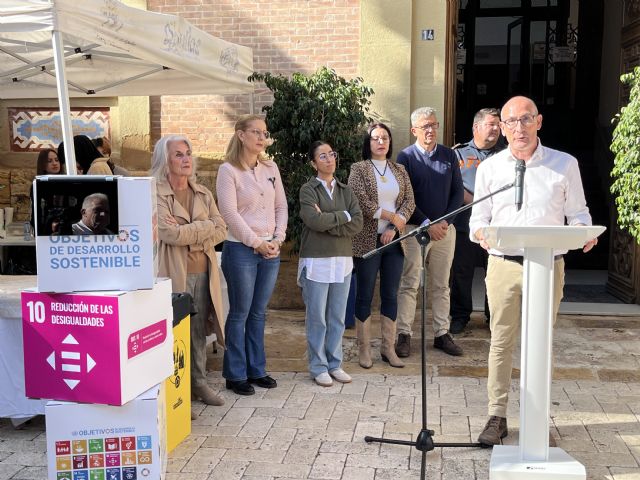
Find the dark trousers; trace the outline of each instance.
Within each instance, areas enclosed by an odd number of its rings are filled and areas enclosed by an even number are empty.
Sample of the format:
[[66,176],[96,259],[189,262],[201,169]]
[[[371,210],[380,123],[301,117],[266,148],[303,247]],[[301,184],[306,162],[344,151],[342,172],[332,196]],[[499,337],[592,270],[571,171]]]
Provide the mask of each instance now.
[[[404,264],[404,255],[399,243],[388,248],[378,255],[365,259],[354,257],[354,263],[357,285],[355,307],[355,315],[358,320],[365,321],[371,314],[371,304],[373,299],[376,280],[378,272],[380,272],[380,292],[381,302],[380,313],[395,322],[397,315],[397,295]],[[377,248],[381,246],[378,235]]]
[[[468,322],[473,309],[472,294],[472,287],[474,271],[475,267],[482,266],[486,269],[487,265],[488,253],[478,244],[473,242],[469,239],[468,232],[461,232],[456,237],[456,244],[450,279],[451,286],[450,293],[450,314],[453,320],[459,319]],[[485,296],[485,314],[489,319],[489,314],[488,303]]]

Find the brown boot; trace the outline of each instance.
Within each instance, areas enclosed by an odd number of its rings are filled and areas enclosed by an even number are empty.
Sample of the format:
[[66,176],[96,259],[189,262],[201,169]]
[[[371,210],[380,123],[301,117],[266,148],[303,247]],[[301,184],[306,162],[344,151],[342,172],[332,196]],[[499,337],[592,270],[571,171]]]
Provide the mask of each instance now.
[[490,447],[501,444],[501,440],[508,435],[507,418],[496,416],[490,416],[490,417],[483,430],[478,438],[478,442],[484,447]]
[[357,318],[355,319],[358,349],[359,361],[360,366],[367,369],[371,368],[373,363],[371,358],[370,337],[370,317],[363,321],[361,321]]
[[411,340],[411,336],[401,332],[398,336],[397,341],[395,348],[396,353],[398,357],[404,358],[409,357],[411,348],[410,342]]
[[462,356],[463,352],[462,348],[454,343],[452,336],[448,333],[434,338],[433,347],[441,350],[450,355],[455,356]]
[[400,368],[406,365],[397,357],[394,346],[396,335],[396,322],[382,315],[381,316],[381,331],[382,335],[381,350],[381,354],[382,360],[389,363],[393,367]]
[[208,386],[204,385],[199,387],[192,387],[192,396],[200,400],[204,403],[208,405],[216,406],[220,406],[224,405],[224,399],[218,395]]

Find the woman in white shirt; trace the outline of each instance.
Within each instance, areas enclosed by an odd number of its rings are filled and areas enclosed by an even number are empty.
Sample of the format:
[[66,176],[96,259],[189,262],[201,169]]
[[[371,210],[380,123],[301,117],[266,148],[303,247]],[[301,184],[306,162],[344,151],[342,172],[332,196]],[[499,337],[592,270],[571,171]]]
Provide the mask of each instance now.
[[300,192],[300,216],[304,223],[301,239],[298,283],[302,287],[306,310],[306,328],[309,370],[317,385],[328,387],[332,385],[334,379],[341,383],[351,383],[351,378],[342,368],[342,338],[345,326],[344,322],[353,266],[352,253],[352,237],[362,229],[362,215],[357,199],[350,187],[334,178],[338,155],[327,142],[317,141],[310,146],[308,158],[317,175],[302,186]]

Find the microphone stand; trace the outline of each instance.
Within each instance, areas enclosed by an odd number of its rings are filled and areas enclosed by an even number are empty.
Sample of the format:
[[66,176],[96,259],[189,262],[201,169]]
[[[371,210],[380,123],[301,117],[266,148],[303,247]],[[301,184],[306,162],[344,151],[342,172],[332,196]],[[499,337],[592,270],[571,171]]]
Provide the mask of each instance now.
[[374,442],[399,445],[413,446],[422,453],[420,479],[424,480],[426,472],[426,453],[437,447],[481,447],[481,443],[452,443],[446,442],[442,443],[433,441],[434,431],[427,428],[426,368],[426,353],[425,334],[426,312],[426,270],[425,266],[426,256],[426,247],[430,241],[427,231],[430,225],[446,220],[497,194],[514,187],[515,183],[510,183],[491,193],[481,198],[463,206],[433,221],[418,227],[383,246],[366,253],[363,258],[369,258],[380,253],[395,244],[409,237],[415,237],[421,247],[422,266],[421,281],[421,293],[422,297],[421,314],[421,376],[422,422],[421,429],[415,441],[382,438],[367,436],[363,437],[366,443]]

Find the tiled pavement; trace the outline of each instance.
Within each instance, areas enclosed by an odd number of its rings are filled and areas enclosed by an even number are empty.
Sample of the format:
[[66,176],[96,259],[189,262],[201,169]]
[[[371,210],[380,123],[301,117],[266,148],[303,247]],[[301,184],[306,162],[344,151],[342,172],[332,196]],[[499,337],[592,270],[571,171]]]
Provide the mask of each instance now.
[[[416,341],[406,369],[394,369],[380,363],[378,354],[374,368],[366,373],[355,362],[353,331],[348,331],[345,340],[345,369],[354,375],[354,383],[324,388],[315,385],[306,373],[303,319],[301,313],[270,311],[267,338],[269,368],[280,384],[273,390],[258,389],[255,396],[241,398],[226,390],[218,371],[210,373],[210,382],[227,400],[225,407],[208,407],[195,402],[192,409],[199,415],[192,425],[192,435],[169,456],[167,480],[316,478],[320,479],[419,479],[421,453],[410,447],[364,443],[363,436],[368,435],[410,440],[419,432],[421,408],[418,346]],[[640,480],[640,318],[560,316],[556,330],[556,379],[553,383],[551,433],[560,447],[587,466],[588,479]],[[473,328],[457,338],[465,350],[465,357],[451,358],[428,347],[429,375],[427,393],[428,427],[436,431],[435,442],[474,442],[486,419],[486,354],[488,350],[488,331],[479,317],[473,319]],[[36,418],[22,430],[15,430],[7,420],[0,420],[0,479],[46,479],[44,419]],[[437,448],[427,454],[427,479],[489,479],[490,450],[471,448]],[[518,383],[515,379],[510,397],[508,444],[517,444],[518,410]],[[209,364],[219,371],[220,352],[216,353]]]

